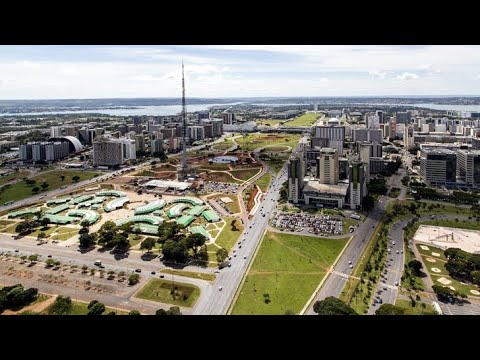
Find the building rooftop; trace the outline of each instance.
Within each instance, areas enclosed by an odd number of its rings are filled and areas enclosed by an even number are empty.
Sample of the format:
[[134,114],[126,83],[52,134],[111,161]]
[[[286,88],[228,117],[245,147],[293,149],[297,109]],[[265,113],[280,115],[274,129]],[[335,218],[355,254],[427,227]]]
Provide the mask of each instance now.
[[422,147],[422,151],[428,154],[455,154],[455,151],[452,150],[447,148],[439,147]]
[[312,192],[328,194],[335,194],[343,196],[346,196],[348,190],[349,184],[345,183],[339,183],[335,185],[327,184],[323,184],[316,180],[310,180],[306,182],[303,190],[305,194],[305,192]]
[[337,149],[324,147],[325,148],[321,148],[320,153],[327,154],[333,154],[337,152]]

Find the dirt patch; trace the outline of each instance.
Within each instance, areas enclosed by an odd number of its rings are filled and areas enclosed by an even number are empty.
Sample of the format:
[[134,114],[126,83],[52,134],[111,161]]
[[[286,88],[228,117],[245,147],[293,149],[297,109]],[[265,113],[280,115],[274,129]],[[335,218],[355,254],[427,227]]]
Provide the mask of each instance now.
[[420,248],[427,251],[430,250],[428,246],[422,245],[420,245]]
[[440,277],[442,278],[438,278],[437,281],[444,285],[447,285],[451,283],[452,281],[444,277]]
[[427,261],[431,263],[436,263],[434,262],[438,261],[432,258],[426,258],[426,262]]
[[476,290],[470,290],[470,293],[476,296],[480,296],[480,292]]
[[441,270],[437,268],[431,268],[431,271],[437,273],[441,273]]
[[441,254],[436,252],[432,252],[432,254],[431,252],[432,256],[439,257],[441,257]]

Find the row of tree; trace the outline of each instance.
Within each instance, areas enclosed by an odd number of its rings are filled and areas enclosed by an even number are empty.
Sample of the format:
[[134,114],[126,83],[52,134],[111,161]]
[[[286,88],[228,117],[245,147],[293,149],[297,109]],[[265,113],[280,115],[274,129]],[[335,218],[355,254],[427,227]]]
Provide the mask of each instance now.
[[472,254],[462,250],[458,248],[449,248],[444,251],[444,254],[448,261],[446,265],[445,264],[445,269],[449,272],[450,276],[461,281],[465,281],[472,282],[480,286],[480,254]]
[[20,284],[16,284],[16,285],[4,287],[0,290],[0,313],[5,309],[12,309],[25,306],[37,299],[38,293],[38,288],[30,288],[26,289]]

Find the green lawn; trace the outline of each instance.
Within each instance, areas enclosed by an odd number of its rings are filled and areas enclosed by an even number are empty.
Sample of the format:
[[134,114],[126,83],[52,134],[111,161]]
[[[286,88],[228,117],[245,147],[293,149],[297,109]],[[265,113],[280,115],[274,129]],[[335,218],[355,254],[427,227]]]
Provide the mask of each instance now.
[[[135,296],[142,299],[180,306],[187,307],[192,307],[200,295],[200,289],[193,285],[181,283],[174,281],[151,278]],[[176,290],[175,294],[171,293]]]
[[258,173],[261,169],[262,168],[251,168],[253,169],[237,170],[233,170],[229,172],[235,177],[235,178],[240,179],[245,181],[249,179]]
[[236,139],[236,142],[240,145],[243,150],[251,151],[255,149],[264,147],[268,145],[285,145],[290,147],[295,148],[301,136],[297,134],[263,134],[257,133],[255,134],[247,134],[242,137]]
[[258,126],[260,126],[273,127],[274,125],[281,124],[287,120],[283,120],[265,119],[256,119],[255,121]]
[[[238,213],[240,212],[240,208],[238,203],[238,199],[237,196],[229,194],[223,194],[225,195],[220,195],[212,197],[215,199],[219,199],[227,197],[233,201],[234,202],[230,203],[225,204],[226,206],[233,214]],[[211,229],[212,227],[213,229],[213,224],[209,224],[212,225]]]
[[0,227],[1,227],[13,224],[14,223],[15,223],[14,221],[6,220],[0,220]]
[[291,127],[309,127],[318,120],[318,119],[321,115],[322,114],[310,113],[306,113],[302,115],[284,123],[284,126]]
[[204,280],[210,281],[214,281],[216,277],[214,274],[208,273],[204,273],[185,271],[181,270],[169,269],[164,269],[159,272],[163,273],[176,275],[188,277]]
[[133,174],[133,176],[141,176],[148,177],[152,177],[156,174],[153,171],[149,170],[143,170],[143,171]]
[[231,141],[226,141],[228,142],[219,143],[212,145],[211,148],[215,150],[225,150],[233,146],[233,142]]
[[[441,249],[430,245],[431,244],[421,244],[417,243],[416,245],[419,252],[422,256],[425,255],[435,259],[440,259],[444,261],[445,262],[447,261],[446,257],[444,255],[444,250]],[[435,252],[440,254],[440,257],[437,257],[432,255],[432,252]],[[424,250],[420,247],[422,246],[426,246],[430,249],[428,250]]]
[[431,220],[433,221],[428,221],[422,222],[422,224],[429,225],[446,227],[457,228],[473,230],[480,230],[480,223],[473,221],[468,220],[464,221],[446,220]]
[[244,181],[237,180],[232,178],[228,173],[220,172],[208,172],[207,171],[205,180],[208,181],[212,181],[230,183],[240,184]]
[[259,186],[262,191],[262,192],[266,192],[268,189],[271,179],[271,174],[268,172],[267,172],[258,179],[254,184],[258,186]]
[[[72,309],[66,314],[69,315],[87,315],[89,310],[88,309],[88,303],[72,300]],[[117,315],[126,315],[129,313],[127,312],[114,309],[116,308],[106,307],[106,309],[103,315],[109,314],[107,313],[111,312],[116,312]],[[48,314],[48,308],[41,313],[42,314]]]
[[434,315],[436,314],[434,310],[432,305],[424,303],[417,301],[414,308],[411,306],[411,302],[410,300],[402,299],[397,299],[395,303],[395,305],[403,308],[406,309],[405,315]]
[[350,218],[345,218],[343,221],[343,230],[342,234],[346,234],[349,233],[349,228],[351,225],[355,226],[359,222],[355,220]]
[[286,310],[291,310],[296,313],[300,312],[324,276],[347,242],[347,239],[332,239],[267,232],[252,266],[247,276],[233,309],[232,314],[284,314]]
[[0,177],[0,186],[1,186],[7,183],[12,180],[17,179],[22,179],[23,177],[27,177],[29,173],[28,171],[17,171],[19,172],[14,172],[14,173],[7,176]]
[[270,167],[272,171],[276,174],[281,170],[285,163],[288,159],[289,155],[285,153],[276,153],[275,156],[263,161]]
[[[244,228],[240,220],[232,217],[224,217],[226,224],[218,237],[215,242],[218,246],[225,248],[229,253],[235,243],[238,239]],[[236,220],[235,225],[236,231],[232,231],[231,221]]]
[[137,239],[137,234],[129,234],[128,241],[129,239],[130,247],[132,247],[140,243],[144,240],[144,237],[140,235],[139,235]]
[[220,171],[224,171],[229,170],[229,166],[228,164],[212,163],[213,164],[208,163],[203,165],[202,165],[200,169],[198,170],[207,170]]
[[[46,191],[57,189],[65,185],[69,185],[73,183],[72,178],[74,176],[79,176],[80,178],[79,182],[90,179],[96,176],[99,173],[93,172],[66,170],[62,171],[52,171],[37,175],[30,179],[36,181],[36,185],[27,185],[23,180],[12,185],[0,193],[0,205],[2,205],[6,202],[20,200],[32,196],[32,189],[35,187],[39,187],[44,182],[48,183],[49,185]],[[65,180],[61,181],[60,175],[65,175]]]

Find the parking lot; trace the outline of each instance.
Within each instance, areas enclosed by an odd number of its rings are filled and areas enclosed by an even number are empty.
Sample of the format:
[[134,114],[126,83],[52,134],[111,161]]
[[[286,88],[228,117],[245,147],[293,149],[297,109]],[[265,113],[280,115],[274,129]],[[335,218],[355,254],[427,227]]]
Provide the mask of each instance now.
[[313,215],[306,213],[292,213],[280,212],[276,220],[273,220],[273,226],[282,229],[298,232],[302,232],[306,231],[310,233],[317,234],[325,233],[337,235],[342,234],[343,228],[343,222],[341,216],[325,215]]
[[204,186],[204,193],[213,193],[218,192],[228,194],[236,194],[238,190],[239,186],[238,184],[234,184],[218,182],[206,182]]

